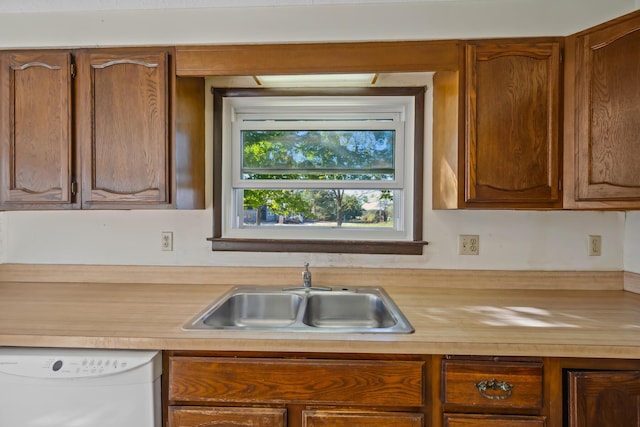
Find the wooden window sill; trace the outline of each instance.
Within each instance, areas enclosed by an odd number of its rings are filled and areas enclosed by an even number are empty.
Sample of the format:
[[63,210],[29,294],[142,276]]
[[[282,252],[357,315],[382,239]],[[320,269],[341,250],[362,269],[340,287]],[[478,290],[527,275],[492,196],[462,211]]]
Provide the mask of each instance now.
[[417,255],[422,255],[424,246],[429,242],[421,241],[357,241],[335,240],[304,240],[282,239],[240,239],[218,238],[208,238],[212,243],[212,251],[277,252],[302,252],[325,253],[351,253],[374,254]]

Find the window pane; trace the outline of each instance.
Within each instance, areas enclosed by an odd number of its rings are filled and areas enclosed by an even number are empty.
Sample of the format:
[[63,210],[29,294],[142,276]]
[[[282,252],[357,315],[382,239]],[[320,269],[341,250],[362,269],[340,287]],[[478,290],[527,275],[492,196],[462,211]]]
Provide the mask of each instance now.
[[312,189],[294,190],[250,189],[252,190],[237,190],[242,192],[244,204],[242,227],[304,226],[327,227],[357,227],[364,228],[393,229],[394,193],[389,190],[345,190],[341,189],[323,190]]
[[393,180],[395,176],[395,130],[243,130],[241,134],[242,140],[242,171],[241,175],[243,180],[277,180],[281,179],[292,180]]

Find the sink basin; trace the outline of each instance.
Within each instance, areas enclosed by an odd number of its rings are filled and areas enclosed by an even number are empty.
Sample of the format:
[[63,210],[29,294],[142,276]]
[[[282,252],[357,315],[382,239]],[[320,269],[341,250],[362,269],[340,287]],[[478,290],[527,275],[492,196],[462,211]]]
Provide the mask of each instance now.
[[317,332],[384,333],[412,333],[413,328],[403,314],[384,290],[376,287],[336,288],[280,288],[257,286],[242,286],[233,288],[199,314],[189,321],[182,329],[189,330],[227,330]]
[[232,295],[226,299],[207,316],[202,318],[203,325],[216,328],[279,327],[288,326],[295,322],[299,306],[303,299],[300,295],[289,293],[259,293],[242,292]]
[[384,302],[380,296],[368,293],[359,293],[331,292],[333,293],[311,295],[308,299],[303,322],[310,326],[321,328],[390,328],[396,324],[396,320],[389,308]]

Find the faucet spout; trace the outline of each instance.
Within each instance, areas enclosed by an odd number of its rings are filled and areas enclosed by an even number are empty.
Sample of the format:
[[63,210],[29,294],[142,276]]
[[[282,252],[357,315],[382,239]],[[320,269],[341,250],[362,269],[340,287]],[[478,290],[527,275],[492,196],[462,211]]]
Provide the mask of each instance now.
[[316,287],[312,286],[312,275],[309,269],[309,262],[305,262],[304,265],[305,269],[302,273],[302,287],[296,286],[298,287],[287,287],[282,289],[285,291],[296,291],[300,292],[301,291],[305,292],[318,291],[330,291],[333,289],[330,287]]
[[304,265],[305,269],[302,273],[303,285],[304,288],[310,288],[312,287],[311,282],[312,278],[311,273],[308,268],[309,266],[309,262],[305,262]]

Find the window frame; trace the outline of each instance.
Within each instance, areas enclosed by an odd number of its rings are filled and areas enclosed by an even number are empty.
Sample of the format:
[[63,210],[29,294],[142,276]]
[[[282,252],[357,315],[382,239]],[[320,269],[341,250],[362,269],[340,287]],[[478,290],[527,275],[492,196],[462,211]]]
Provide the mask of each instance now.
[[[225,88],[212,88],[213,103],[213,235],[210,239],[213,251],[283,252],[390,254],[421,255],[427,242],[422,240],[423,222],[423,178],[425,93],[426,87],[387,87],[383,88],[261,89]],[[223,98],[228,97],[260,97],[262,96],[382,96],[410,96],[414,98],[415,112],[413,154],[413,194],[405,195],[412,198],[412,240],[393,240],[297,239],[245,238],[223,237],[223,190],[222,186],[223,160]]]

